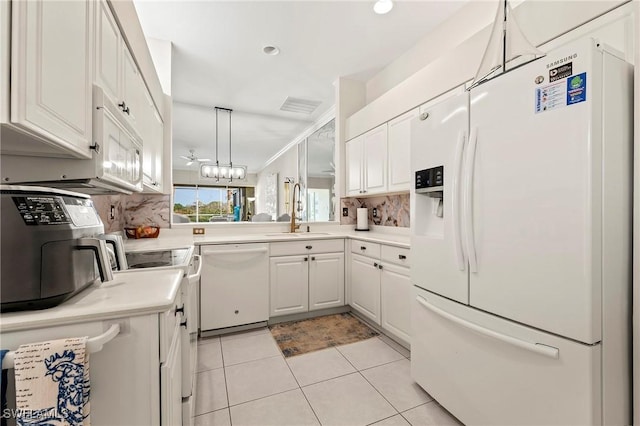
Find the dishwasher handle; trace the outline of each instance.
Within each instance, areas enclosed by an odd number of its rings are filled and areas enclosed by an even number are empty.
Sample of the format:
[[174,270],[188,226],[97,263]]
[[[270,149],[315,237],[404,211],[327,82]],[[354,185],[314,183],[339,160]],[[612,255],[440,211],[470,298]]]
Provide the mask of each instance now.
[[203,250],[202,253],[203,256],[216,255],[216,256],[223,255],[227,255],[250,254],[262,254],[268,252],[268,248],[262,248],[258,249],[240,249],[236,250],[218,251],[211,251]]

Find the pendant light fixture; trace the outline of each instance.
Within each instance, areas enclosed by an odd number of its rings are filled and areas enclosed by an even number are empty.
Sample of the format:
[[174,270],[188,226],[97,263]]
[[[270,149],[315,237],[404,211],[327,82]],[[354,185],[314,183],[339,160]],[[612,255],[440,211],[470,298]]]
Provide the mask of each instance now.
[[[215,120],[216,124],[215,143],[215,165],[211,164],[203,164],[200,168],[200,177],[214,179],[218,182],[222,179],[228,180],[230,183],[235,179],[245,179],[246,175],[246,166],[233,165],[231,154],[231,147],[232,143],[231,136],[231,115],[234,110],[220,107],[215,107]],[[220,164],[218,158],[218,147],[219,121],[218,119],[219,111],[227,112],[229,117],[229,164]]]

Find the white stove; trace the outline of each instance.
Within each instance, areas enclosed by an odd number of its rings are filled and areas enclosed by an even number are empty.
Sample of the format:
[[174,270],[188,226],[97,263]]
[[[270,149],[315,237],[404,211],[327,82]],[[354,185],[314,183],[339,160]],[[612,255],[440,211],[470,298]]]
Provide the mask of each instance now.
[[181,323],[185,326],[181,329],[182,337],[182,369],[183,425],[192,425],[195,409],[195,377],[197,361],[197,340],[199,316],[198,307],[198,294],[201,268],[202,264],[200,255],[194,254],[194,247],[186,247],[162,250],[145,250],[125,252],[128,271],[139,271],[165,269],[182,269],[184,274],[183,283],[181,287],[184,304],[182,311],[183,318]]

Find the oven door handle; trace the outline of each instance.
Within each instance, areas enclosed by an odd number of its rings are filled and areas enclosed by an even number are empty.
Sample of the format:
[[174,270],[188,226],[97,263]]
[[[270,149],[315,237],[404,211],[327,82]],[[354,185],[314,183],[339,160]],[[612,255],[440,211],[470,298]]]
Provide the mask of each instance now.
[[199,278],[201,274],[203,264],[201,255],[197,254],[194,254],[193,258],[195,263],[196,261],[198,265],[197,270],[194,274],[188,275],[187,279],[188,278],[189,282]]

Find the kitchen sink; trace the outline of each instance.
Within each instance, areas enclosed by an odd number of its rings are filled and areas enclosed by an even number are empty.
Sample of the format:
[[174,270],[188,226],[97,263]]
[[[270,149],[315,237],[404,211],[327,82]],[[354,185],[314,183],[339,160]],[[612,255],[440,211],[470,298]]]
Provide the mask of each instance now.
[[329,233],[321,232],[308,232],[298,233],[282,232],[280,233],[275,233],[265,234],[265,236],[274,237],[302,237],[309,236],[326,235],[330,235]]

